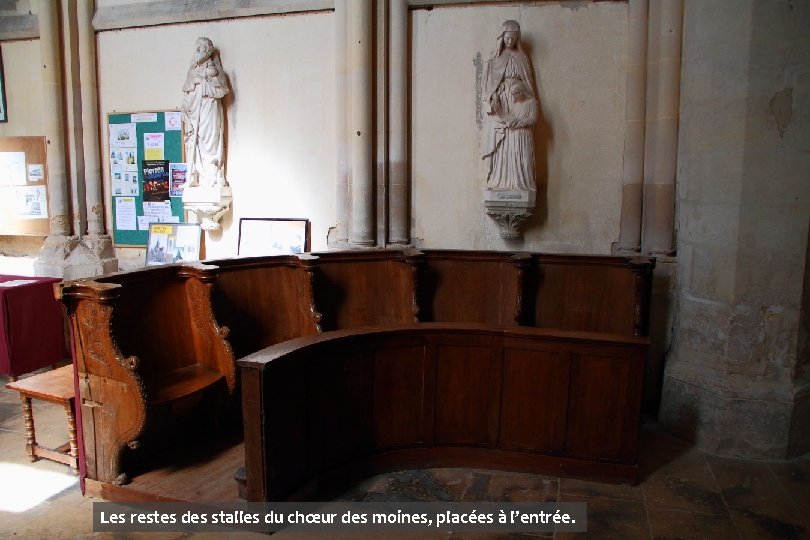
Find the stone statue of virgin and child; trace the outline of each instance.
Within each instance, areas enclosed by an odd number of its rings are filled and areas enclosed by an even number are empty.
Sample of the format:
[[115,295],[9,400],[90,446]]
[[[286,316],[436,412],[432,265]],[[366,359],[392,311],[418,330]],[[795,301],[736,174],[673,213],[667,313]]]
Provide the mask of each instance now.
[[520,43],[520,26],[516,21],[508,20],[503,23],[496,50],[486,63],[482,80],[483,98],[488,108],[489,126],[485,135],[483,159],[488,161],[487,190],[535,191],[534,146],[533,133],[537,115],[538,102],[535,90],[532,66]]
[[224,173],[224,115],[221,100],[229,91],[227,79],[220,60],[219,53],[209,38],[201,37],[196,40],[196,49],[191,62],[183,88],[184,94],[181,109],[181,114],[184,125],[184,142],[186,154],[187,172],[186,187],[204,186],[209,187],[228,185]]

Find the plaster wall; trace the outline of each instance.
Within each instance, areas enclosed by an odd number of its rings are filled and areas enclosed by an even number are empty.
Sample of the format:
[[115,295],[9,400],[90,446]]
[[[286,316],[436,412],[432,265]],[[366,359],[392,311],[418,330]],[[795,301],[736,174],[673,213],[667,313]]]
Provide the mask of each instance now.
[[808,379],[801,369],[800,326],[808,244],[808,217],[810,213],[810,154],[810,46],[805,33],[810,24],[810,4],[785,1],[686,2],[678,181],[678,255],[680,264],[674,350],[667,363],[660,420],[669,428],[716,454],[782,458],[810,449],[806,404]]
[[[233,191],[233,209],[222,220],[222,231],[205,234],[206,257],[213,258],[236,256],[240,217],[306,217],[312,220],[312,250],[326,250],[327,229],[335,224],[334,180],[335,176],[334,120],[334,25],[332,13],[322,13],[239,19],[195,24],[164,26],[98,33],[98,65],[101,133],[107,134],[106,118],[108,113],[166,110],[179,110],[182,99],[182,88],[197,36],[209,37],[220,50],[222,62],[231,84],[231,93],[226,99],[226,175]],[[109,167],[104,163],[105,200],[109,200]],[[140,260],[143,250],[133,250],[133,260]],[[103,155],[107,155],[108,137],[103,136]],[[128,254],[120,253],[125,267]],[[109,206],[107,220],[113,219]]]
[[[491,249],[522,249],[539,251],[608,254],[619,235],[624,144],[627,65],[627,3],[545,3],[518,5],[476,5],[411,11],[411,103],[412,235],[416,245],[434,248]],[[524,242],[502,241],[495,224],[484,212],[483,201],[486,173],[481,160],[478,122],[481,114],[478,78],[496,45],[502,22],[511,19],[520,22],[522,46],[532,61],[541,108],[535,139],[538,202],[533,216],[524,226]]]
[[39,40],[3,41],[2,48],[3,69],[6,98],[8,123],[0,123],[0,137],[13,136],[41,136],[45,134],[45,123],[44,119],[40,45]]

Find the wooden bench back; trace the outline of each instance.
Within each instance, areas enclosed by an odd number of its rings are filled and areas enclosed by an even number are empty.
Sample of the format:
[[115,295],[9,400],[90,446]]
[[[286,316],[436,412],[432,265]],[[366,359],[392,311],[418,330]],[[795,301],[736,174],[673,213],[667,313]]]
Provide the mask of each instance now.
[[217,262],[219,274],[214,287],[212,299],[217,320],[230,328],[229,339],[237,359],[268,346],[301,336],[318,333],[319,316],[314,310],[312,297],[313,261],[308,258],[285,257],[250,259],[230,259]]

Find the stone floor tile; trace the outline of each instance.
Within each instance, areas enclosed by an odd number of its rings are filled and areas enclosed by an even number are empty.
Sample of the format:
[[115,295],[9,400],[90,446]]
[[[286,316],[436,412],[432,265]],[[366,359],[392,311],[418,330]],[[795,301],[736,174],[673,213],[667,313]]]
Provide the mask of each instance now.
[[641,472],[640,476],[642,480],[655,476],[671,476],[695,479],[704,479],[712,477],[712,472],[703,452],[695,449],[688,449],[676,453],[658,448],[656,446],[639,453],[639,464]]
[[467,489],[464,494],[463,499],[464,502],[469,502],[490,501],[489,488],[489,484],[492,478],[489,471],[475,470],[471,472],[471,478]]
[[810,459],[805,459],[802,458],[786,462],[773,462],[769,463],[769,468],[771,469],[793,505],[807,524],[810,524]]
[[659,540],[670,539],[694,539],[733,540],[739,538],[736,526],[727,513],[709,514],[662,509],[648,508],[648,513],[652,538]]
[[688,479],[666,476],[653,476],[642,484],[646,505],[650,508],[677,510],[688,512],[713,513],[723,513],[727,511],[718,487],[713,479]]
[[710,465],[727,506],[731,508],[745,508],[774,509],[787,508],[791,506],[784,490],[767,464],[763,462],[707,456]]
[[0,423],[22,414],[22,408],[19,402],[15,403],[7,403],[0,400]]
[[532,475],[508,473],[495,473],[490,476],[487,491],[488,500],[499,502],[556,502],[558,494],[559,479]]
[[746,508],[731,508],[731,515],[743,539],[760,540],[772,539],[777,540],[803,540],[810,539],[810,530],[804,521],[796,516],[792,510],[778,509],[760,509],[754,510]]
[[[390,474],[390,480],[385,495],[392,498],[387,500],[403,502],[410,501],[454,501],[450,492],[437,477],[433,475],[429,469],[415,470],[398,471]],[[372,492],[365,500],[382,500],[375,496]]]
[[610,484],[573,479],[561,478],[559,481],[559,488],[560,494],[581,497],[596,497],[643,502],[644,496],[641,486],[633,486],[622,484]]
[[435,468],[430,470],[436,479],[444,488],[453,501],[462,501],[473,480],[473,471],[469,469],[451,468]]
[[588,519],[587,528],[587,533],[556,533],[554,539],[584,538],[613,539],[629,540],[650,538],[650,533],[646,510],[643,502],[598,498],[588,498],[571,496],[560,494],[559,502],[586,502]]

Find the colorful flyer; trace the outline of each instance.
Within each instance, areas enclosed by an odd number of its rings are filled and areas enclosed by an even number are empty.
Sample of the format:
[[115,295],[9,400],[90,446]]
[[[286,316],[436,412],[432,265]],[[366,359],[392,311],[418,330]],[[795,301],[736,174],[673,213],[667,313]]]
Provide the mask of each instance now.
[[169,193],[170,197],[182,197],[183,193],[183,187],[186,181],[187,163],[169,163],[170,181],[170,188]]
[[162,160],[164,159],[165,133],[144,133],[144,157],[148,160]]
[[142,163],[143,179],[143,198],[144,202],[161,202],[169,200],[169,162],[164,160],[144,160]]

